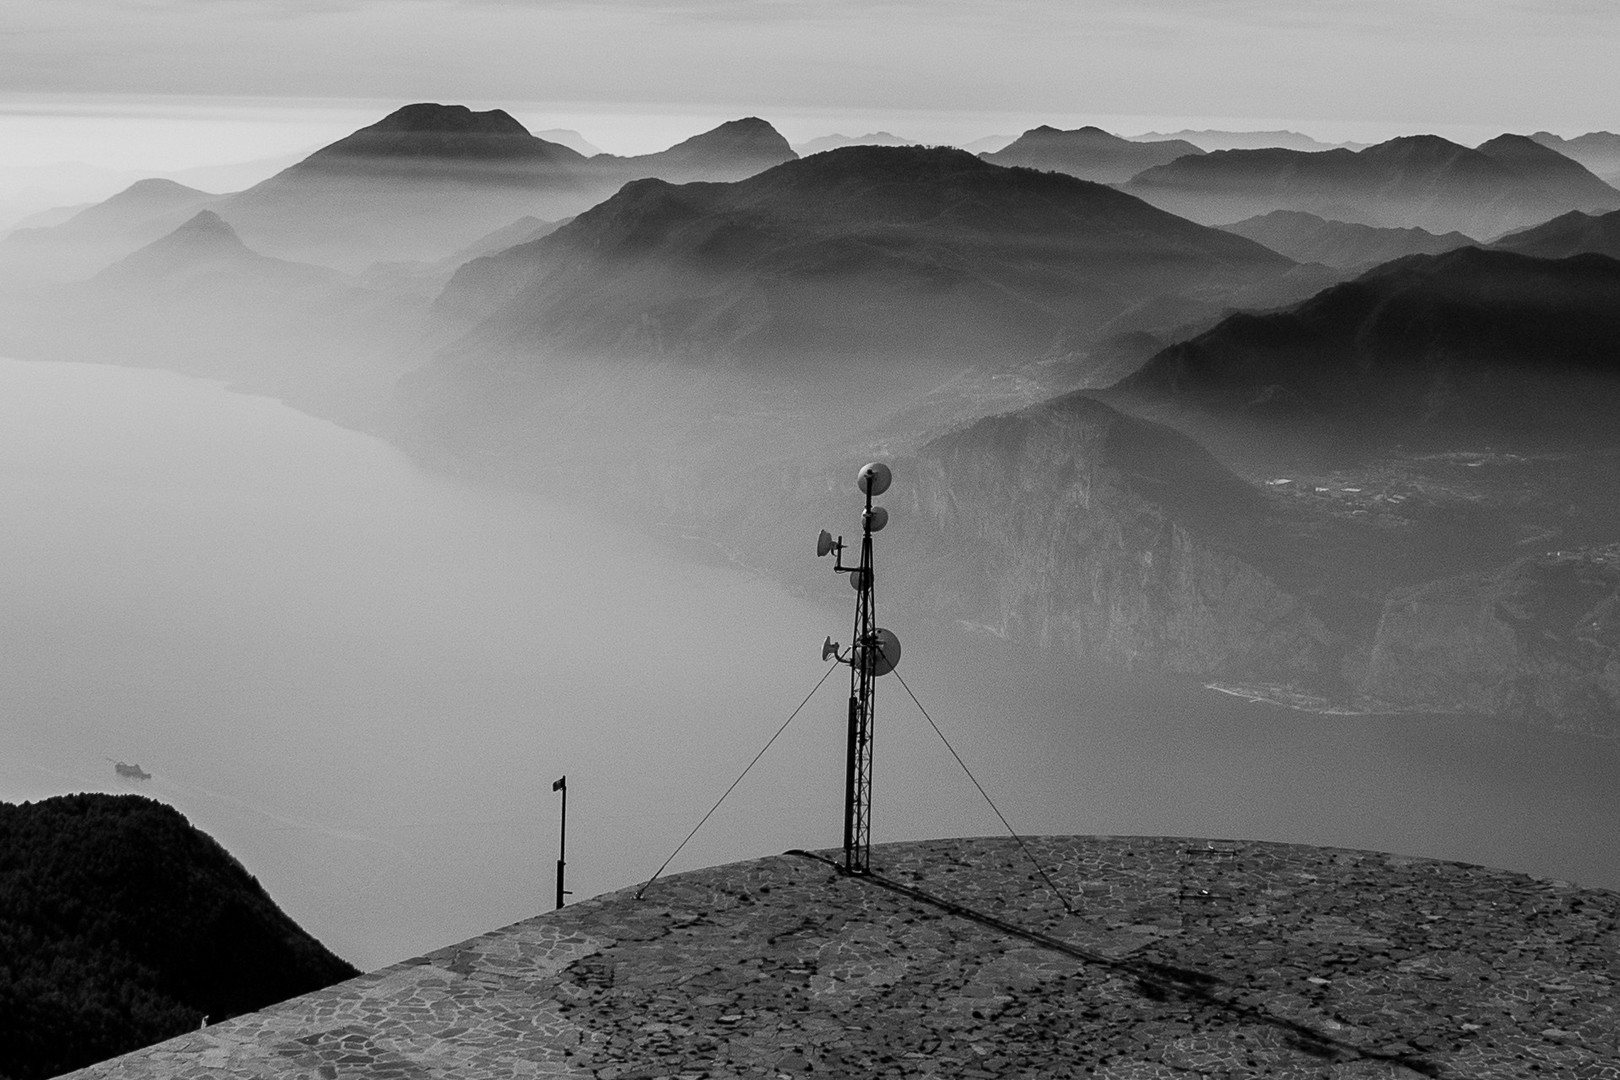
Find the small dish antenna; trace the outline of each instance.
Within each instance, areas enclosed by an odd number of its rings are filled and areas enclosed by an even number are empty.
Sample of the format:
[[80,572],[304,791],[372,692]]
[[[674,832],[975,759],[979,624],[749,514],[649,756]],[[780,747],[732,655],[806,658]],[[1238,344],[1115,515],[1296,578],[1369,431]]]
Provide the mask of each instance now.
[[862,467],[858,474],[857,487],[862,493],[872,497],[882,495],[891,484],[892,476],[889,467],[880,462],[873,462]]
[[818,558],[825,556],[841,545],[836,544],[832,536],[828,530],[822,529],[817,540],[816,553]]
[[828,636],[825,641],[822,649],[821,658],[823,662],[837,657],[840,646]]
[[884,628],[876,628],[869,636],[867,641],[856,645],[852,654],[852,663],[873,676],[880,676],[892,672],[898,664],[901,653],[900,642],[894,633]]

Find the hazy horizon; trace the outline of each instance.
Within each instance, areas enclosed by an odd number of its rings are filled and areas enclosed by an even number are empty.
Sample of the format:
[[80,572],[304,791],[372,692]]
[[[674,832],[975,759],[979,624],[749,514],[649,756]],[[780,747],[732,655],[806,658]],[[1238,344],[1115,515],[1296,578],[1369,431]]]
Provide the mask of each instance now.
[[[281,155],[306,154],[419,99],[270,99],[129,95],[0,95],[0,129],[6,154],[1,168],[33,168],[80,163],[127,171],[163,172],[242,163]],[[729,120],[755,114],[771,123],[794,145],[832,134],[859,136],[882,130],[924,143],[958,145],[992,137],[1012,137],[1042,124],[1069,129],[1091,125],[1128,137],[1185,130],[1260,131],[1291,130],[1323,142],[1376,142],[1405,135],[1435,134],[1470,145],[1503,132],[1489,123],[1437,124],[1323,120],[1306,116],[1238,116],[1203,113],[1129,114],[1063,110],[941,111],[906,109],[771,109],[751,104],[659,106],[656,102],[546,102],[442,98],[441,103],[507,111],[531,130],[573,129],[607,153],[629,155],[655,152]],[[1571,138],[1590,129],[1544,124],[1536,128]]]
[[428,5],[362,0],[262,0],[254,4],[208,5],[182,0],[135,4],[127,0],[21,1],[8,5],[0,46],[0,95],[24,93],[415,100],[698,103],[726,114],[739,106],[840,116],[851,110],[1020,113],[1039,115],[1269,117],[1277,114],[1337,123],[1375,122],[1400,128],[1467,125],[1597,125],[1613,111],[1612,45],[1620,14],[1608,3],[1537,5],[1508,0],[1298,5],[1277,0],[1019,1],[989,9],[957,0],[744,4],[723,0],[623,0],[525,5],[458,0]]
[[[219,195],[241,190],[272,175],[289,164],[418,99],[248,99],[136,95],[0,94],[0,233],[31,213],[105,199],[141,178],[170,177]],[[1126,137],[1186,130],[1293,131],[1326,143],[1374,143],[1405,135],[1434,134],[1471,146],[1504,132],[1488,123],[1434,124],[1322,120],[1305,117],[1010,111],[1004,112],[850,109],[835,112],[805,109],[641,103],[542,103],[444,97],[441,103],[507,111],[532,131],[573,130],[606,153],[630,155],[656,152],[745,114],[762,116],[795,145],[833,134],[857,137],[882,130],[926,144],[965,145],[995,136],[1007,140],[1042,124],[1068,129],[1092,125]],[[1547,123],[1532,128],[1572,138],[1590,129]]]
[[533,129],[572,128],[609,153],[649,153],[738,115],[762,115],[792,142],[883,129],[924,142],[957,143],[1048,125],[1094,124],[1123,135],[1183,129],[1298,130],[1321,140],[1370,142],[1423,131],[1473,143],[1506,131],[1550,130],[1565,137],[1617,126],[1611,44],[1620,37],[1620,10],[1604,4],[1528,5],[1518,2],[1320,5],[1204,0],[1199,3],[1025,0],[988,11],[956,0],[913,0],[878,6],[848,3],[747,5],[713,0],[524,5],[455,0],[435,5],[286,0],[219,6],[174,0],[138,5],[121,0],[21,1],[0,20],[0,169],[80,161],[117,169],[162,171],[308,152],[404,104],[427,100],[506,109]]

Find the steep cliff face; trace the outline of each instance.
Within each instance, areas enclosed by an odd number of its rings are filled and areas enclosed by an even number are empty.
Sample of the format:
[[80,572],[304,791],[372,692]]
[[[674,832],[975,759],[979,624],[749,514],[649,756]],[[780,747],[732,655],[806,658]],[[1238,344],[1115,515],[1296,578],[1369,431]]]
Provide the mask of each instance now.
[[[1237,553],[1257,519],[1261,498],[1190,440],[1166,428],[1130,419],[1087,397],[1071,396],[1005,416],[993,417],[930,443],[895,472],[910,479],[912,511],[933,530],[936,549],[952,552],[957,588],[949,599],[960,617],[1012,639],[1068,651],[1081,659],[1134,669],[1205,675],[1213,673],[1309,677],[1336,670],[1339,644],[1305,605]],[[902,592],[912,597],[938,595],[943,576],[928,573],[901,582]]]
[[1609,738],[1620,737],[1620,545],[1607,548],[1526,558],[1493,571],[1451,577],[1394,593],[1388,598],[1371,653],[1365,692],[1395,703],[1494,715],[1558,729]]

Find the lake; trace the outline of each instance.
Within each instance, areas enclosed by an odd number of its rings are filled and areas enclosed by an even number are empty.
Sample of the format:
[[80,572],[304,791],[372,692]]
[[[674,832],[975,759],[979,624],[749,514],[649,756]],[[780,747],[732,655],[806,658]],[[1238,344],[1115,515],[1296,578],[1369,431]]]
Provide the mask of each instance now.
[[[428,471],[386,443],[219,385],[154,370],[0,360],[0,796],[12,802],[80,790],[139,792],[172,803],[232,851],[296,920],[349,960],[368,970],[551,909],[560,807],[551,782],[568,775],[568,875],[577,899],[650,876],[823,676],[822,637],[848,640],[853,592],[829,571],[825,595],[801,599],[736,568],[703,564],[582,510]],[[1323,717],[1241,700],[1175,680],[1109,678],[1021,655],[997,641],[904,625],[903,676],[1011,821],[1023,831],[1247,837],[1374,848],[1495,865],[1620,888],[1620,757],[1614,746],[1454,717]],[[669,871],[840,841],[846,671],[837,669]],[[879,684],[873,839],[995,834],[1001,827],[892,675]],[[113,762],[140,763],[151,780],[119,779]],[[860,505],[851,485],[850,521],[828,526],[850,533]]]

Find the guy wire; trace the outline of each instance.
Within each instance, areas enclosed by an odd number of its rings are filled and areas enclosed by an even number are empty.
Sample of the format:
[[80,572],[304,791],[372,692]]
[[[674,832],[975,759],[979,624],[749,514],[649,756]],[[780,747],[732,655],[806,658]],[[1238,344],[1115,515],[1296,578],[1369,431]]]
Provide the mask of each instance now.
[[784,722],[680,844],[660,866],[653,876],[639,888],[634,899],[639,900],[648,887],[656,881],[670,863],[696,834],[754,766],[759,761],[837,667],[835,663],[829,666],[820,679]]
[[894,673],[922,714],[1006,829],[1069,914],[1074,914],[1075,910],[1038,861],[1029,850],[1022,837],[1015,831],[983,787],[903,678],[896,669]]

